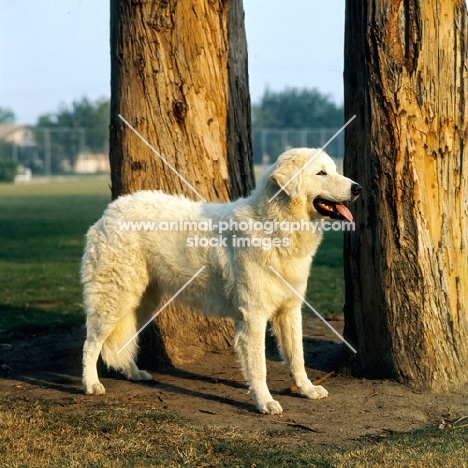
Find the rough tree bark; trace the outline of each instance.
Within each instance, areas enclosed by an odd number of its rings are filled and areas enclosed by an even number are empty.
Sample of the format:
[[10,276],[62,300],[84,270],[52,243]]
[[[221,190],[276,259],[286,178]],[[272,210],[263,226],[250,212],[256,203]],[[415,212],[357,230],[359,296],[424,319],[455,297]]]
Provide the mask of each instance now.
[[467,11],[464,0],[441,0],[436,2],[417,0],[347,0],[345,28],[345,114],[358,116],[346,133],[345,172],[363,186],[363,195],[355,206],[356,231],[345,240],[346,281],[345,336],[358,347],[358,354],[350,359],[349,364],[356,373],[393,377],[420,389],[447,390],[468,382],[468,190],[465,140],[468,134],[468,114],[466,94],[468,90],[466,60],[468,49]]
[[[195,200],[200,200],[184,181],[171,171],[119,117],[124,117],[207,201],[225,201],[247,195],[254,186],[250,133],[250,107],[247,70],[247,50],[244,26],[242,0],[148,1],[138,0],[112,0],[111,5],[111,125],[110,148],[112,197],[145,189],[160,189],[168,193],[181,194]],[[152,357],[144,364],[154,368],[169,363],[178,364],[198,358],[208,349],[224,349],[232,343],[233,327],[229,321],[210,319],[181,307],[170,305],[157,319],[154,327],[141,337],[146,356],[150,350]]]

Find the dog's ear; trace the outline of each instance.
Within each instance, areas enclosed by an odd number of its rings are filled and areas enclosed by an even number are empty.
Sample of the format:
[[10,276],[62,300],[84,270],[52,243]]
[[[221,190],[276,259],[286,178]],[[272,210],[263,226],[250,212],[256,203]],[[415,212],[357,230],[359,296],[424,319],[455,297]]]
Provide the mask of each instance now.
[[279,159],[275,168],[270,176],[270,177],[291,199],[296,198],[299,194],[302,181],[302,171],[299,172],[300,168],[290,159],[281,160]]

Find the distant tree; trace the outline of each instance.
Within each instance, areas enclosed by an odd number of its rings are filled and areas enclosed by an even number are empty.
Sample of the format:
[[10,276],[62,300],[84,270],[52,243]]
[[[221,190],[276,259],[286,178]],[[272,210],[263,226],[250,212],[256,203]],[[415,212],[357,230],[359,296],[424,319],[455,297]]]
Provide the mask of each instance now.
[[12,124],[16,121],[14,112],[10,109],[2,107],[0,107],[0,124]]
[[334,128],[343,126],[343,106],[339,106],[334,103],[328,95],[323,94],[316,89],[301,89],[289,88],[280,92],[273,92],[267,89],[258,104],[252,104],[252,123],[253,129],[270,128],[276,128],[280,129],[291,128]]
[[[8,181],[12,181],[16,172],[16,163],[11,160],[13,152],[13,143],[0,139],[0,182]],[[14,113],[11,109],[0,107],[0,124],[13,124],[15,121],[15,117]]]
[[[52,171],[60,171],[63,160],[68,160],[72,163],[74,158],[80,150],[87,150],[93,152],[101,152],[106,151],[108,146],[109,132],[110,100],[103,98],[92,102],[84,96],[81,100],[72,102],[71,106],[61,105],[57,113],[46,114],[39,117],[36,126],[35,136],[40,151],[44,152],[47,141],[44,137],[44,129],[51,129],[50,138],[51,155],[52,159],[51,164]],[[62,131],[68,129],[77,131],[71,132]],[[81,128],[84,132],[84,139],[80,132]]]
[[18,162],[12,159],[2,157],[1,150],[0,151],[0,182],[13,182],[17,171]]
[[109,136],[108,124],[110,113],[110,103],[108,99],[104,98],[91,102],[88,98],[84,97],[79,101],[73,101],[71,107],[62,104],[57,113],[40,116],[37,122],[37,127],[66,128],[81,128],[85,130],[86,136],[86,148],[93,152],[103,151],[107,144]]

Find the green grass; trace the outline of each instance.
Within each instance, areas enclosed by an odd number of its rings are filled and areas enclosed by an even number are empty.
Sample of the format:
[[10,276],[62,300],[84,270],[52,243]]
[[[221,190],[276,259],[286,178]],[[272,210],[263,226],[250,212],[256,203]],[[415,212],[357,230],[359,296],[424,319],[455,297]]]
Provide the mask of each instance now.
[[[33,333],[47,331],[51,328],[73,326],[83,323],[81,288],[79,282],[79,266],[84,244],[84,237],[87,230],[101,215],[110,199],[107,179],[75,179],[54,183],[22,185],[0,184],[0,280],[2,287],[0,298],[0,330],[6,333]],[[322,314],[338,313],[342,311],[344,290],[342,250],[342,234],[337,232],[327,232],[314,262],[307,299]]]
[[83,317],[79,279],[79,266],[84,244],[84,236],[89,226],[99,218],[110,199],[107,179],[74,179],[66,182],[24,185],[0,185],[0,281],[2,285],[0,296],[0,329],[5,333],[31,333],[45,331],[58,327],[71,326],[83,323]]
[[[306,296],[307,301],[322,315],[340,314],[343,310],[344,300],[344,286],[343,253],[343,232],[328,231],[324,233],[322,242],[314,259],[308,282],[308,288]],[[302,310],[307,314],[313,314],[306,306]]]

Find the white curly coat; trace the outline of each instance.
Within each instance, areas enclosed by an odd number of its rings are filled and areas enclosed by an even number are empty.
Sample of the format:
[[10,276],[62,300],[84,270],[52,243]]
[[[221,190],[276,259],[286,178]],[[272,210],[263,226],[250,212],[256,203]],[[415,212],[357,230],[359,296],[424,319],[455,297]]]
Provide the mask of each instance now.
[[[338,174],[333,160],[324,153],[314,157],[316,150],[301,148],[283,153],[274,165],[267,169],[251,195],[231,203],[201,203],[155,191],[144,191],[121,197],[109,205],[102,218],[89,229],[81,271],[87,320],[87,334],[83,354],[83,383],[86,394],[102,394],[106,391],[99,380],[96,365],[100,352],[107,366],[123,371],[130,380],[151,379],[151,374],[137,368],[135,361],[138,349],[138,339],[133,340],[122,352],[118,352],[154,312],[165,293],[174,294],[204,265],[203,270],[177,298],[207,314],[232,318],[236,324],[235,347],[256,406],[261,413],[282,414],[282,407],[272,397],[266,384],[265,337],[267,322],[271,321],[284,360],[300,393],[311,399],[325,398],[329,393],[321,386],[313,386],[305,371],[302,341],[301,301],[269,267],[273,267],[300,295],[304,296],[312,259],[321,240],[322,233],[302,230],[293,233],[279,229],[267,236],[264,232],[254,232],[255,237],[276,237],[288,240],[289,245],[265,249],[258,247],[233,247],[229,241],[226,246],[210,247],[189,247],[186,239],[195,232],[152,230],[122,231],[118,222],[172,220],[212,220],[215,225],[224,220],[294,221],[303,220],[317,220],[322,218],[312,202],[318,197],[340,203],[350,201],[356,197],[353,187],[359,187],[351,180]],[[284,188],[272,202],[267,201],[305,164],[305,169]],[[223,236],[230,238],[239,232],[224,232]]]

